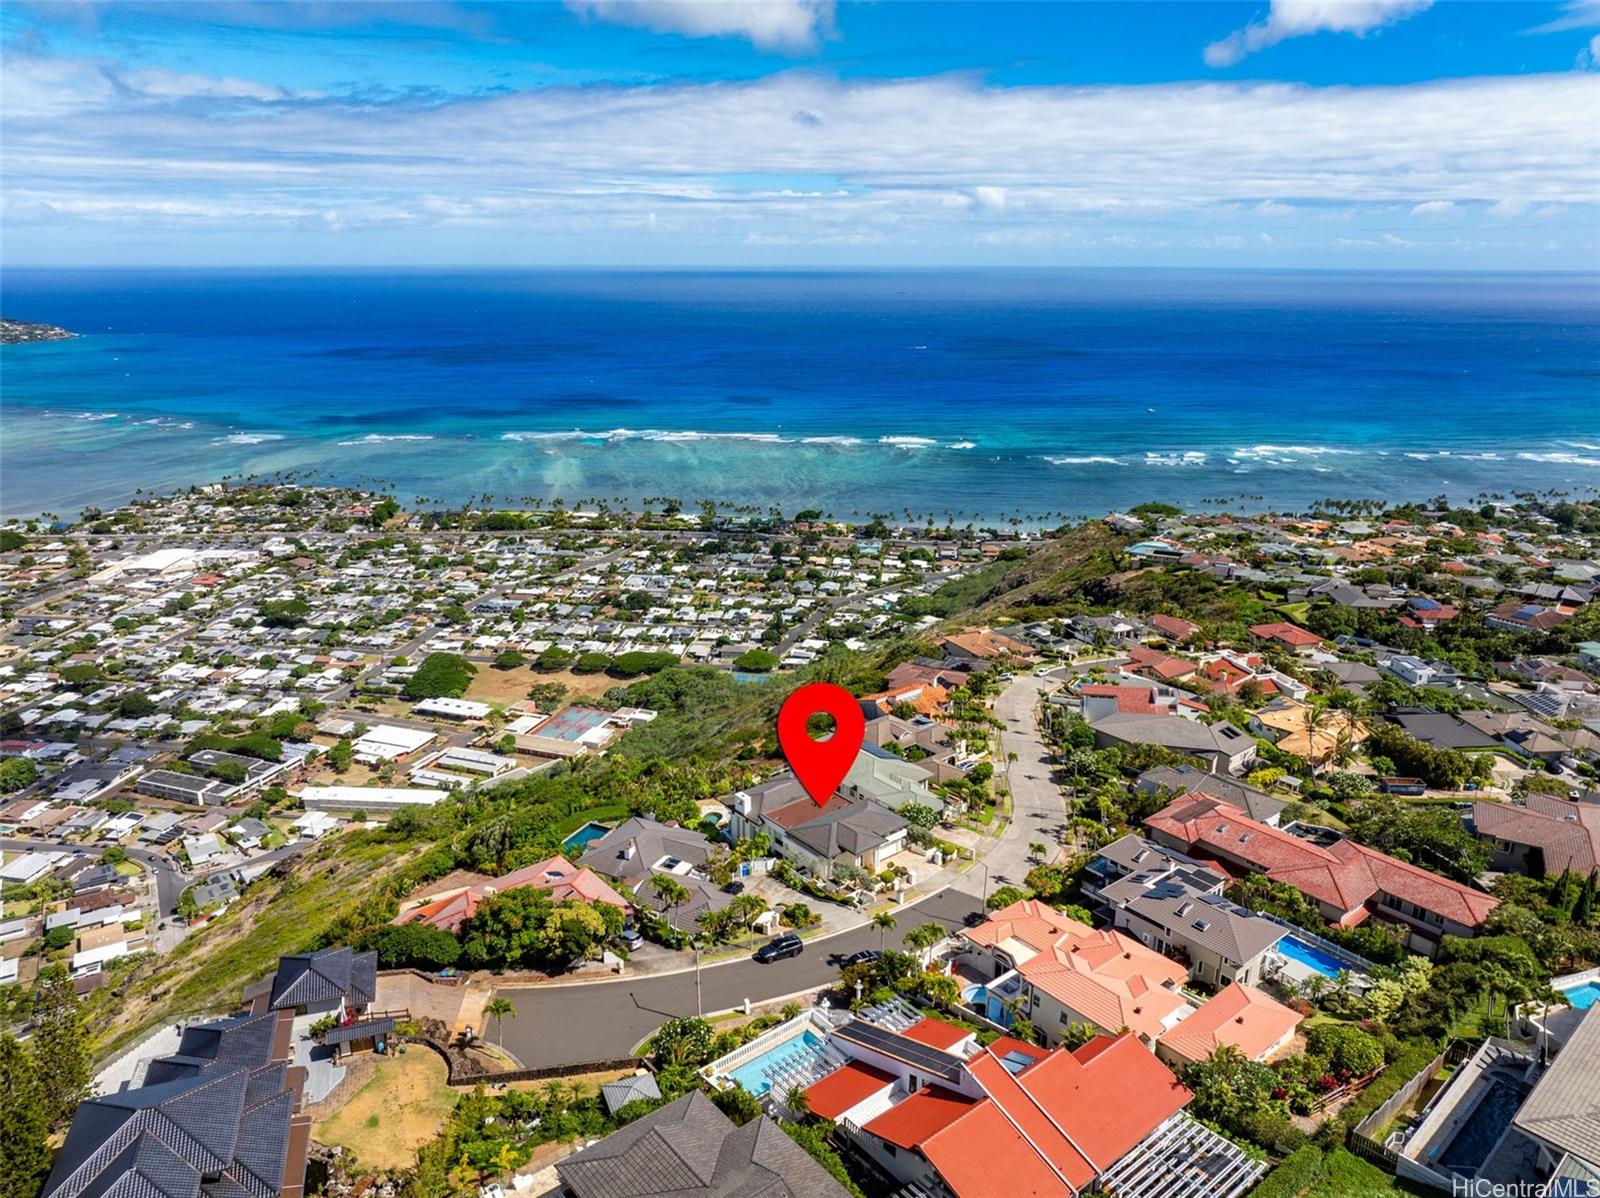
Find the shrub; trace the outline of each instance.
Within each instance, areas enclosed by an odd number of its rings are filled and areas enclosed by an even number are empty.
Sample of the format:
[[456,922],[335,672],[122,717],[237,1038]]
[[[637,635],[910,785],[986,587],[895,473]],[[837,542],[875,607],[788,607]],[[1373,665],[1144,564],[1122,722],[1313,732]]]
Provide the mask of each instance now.
[[1296,1198],[1309,1188],[1320,1173],[1323,1161],[1323,1153],[1321,1149],[1311,1145],[1306,1145],[1295,1150],[1261,1180],[1251,1194],[1251,1198]]

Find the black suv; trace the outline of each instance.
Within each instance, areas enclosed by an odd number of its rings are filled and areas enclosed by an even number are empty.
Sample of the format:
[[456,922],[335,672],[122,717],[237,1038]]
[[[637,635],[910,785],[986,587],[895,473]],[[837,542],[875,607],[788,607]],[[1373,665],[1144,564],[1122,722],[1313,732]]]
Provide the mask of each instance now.
[[756,951],[753,958],[760,963],[769,963],[800,955],[804,948],[803,942],[799,936],[793,933],[787,933],[774,939]]
[[881,959],[884,954],[879,950],[866,949],[855,952],[843,958],[841,965],[845,967],[874,963]]

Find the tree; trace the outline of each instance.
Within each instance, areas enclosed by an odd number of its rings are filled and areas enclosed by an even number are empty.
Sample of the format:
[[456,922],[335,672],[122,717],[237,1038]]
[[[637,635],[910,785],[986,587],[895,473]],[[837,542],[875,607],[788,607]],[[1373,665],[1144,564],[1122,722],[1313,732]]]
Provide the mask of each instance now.
[[575,654],[565,649],[553,645],[548,647],[539,654],[535,661],[536,668],[542,671],[549,672],[558,671],[566,667],[575,660]]
[[693,896],[688,887],[677,878],[669,874],[656,874],[651,878],[650,889],[665,910],[671,910],[688,901]]
[[804,1085],[796,1084],[790,1088],[785,1096],[784,1104],[797,1119],[804,1119],[811,1114],[810,1101]]
[[461,943],[449,932],[420,923],[384,925],[362,938],[363,947],[378,952],[380,966],[385,969],[414,967],[432,971],[454,966],[461,956]]
[[13,793],[33,784],[39,778],[39,771],[35,762],[31,759],[23,757],[12,757],[0,763],[0,793]]
[[761,673],[769,672],[778,666],[781,659],[776,655],[763,649],[751,649],[735,658],[732,664],[734,669],[742,672]]
[[1026,900],[1029,896],[1026,891],[1018,887],[1010,885],[1001,885],[988,898],[986,905],[989,910],[999,910],[1018,902]]
[[51,1153],[47,1143],[50,1122],[46,1103],[39,1084],[39,1071],[28,1048],[8,1034],[0,1036],[0,1092],[5,1098],[0,1104],[0,1198],[37,1198],[51,1164]]
[[88,1093],[90,1078],[87,1040],[82,1013],[70,979],[64,969],[58,967],[42,975],[35,993],[35,1031],[31,1045],[31,1053],[36,1066],[42,1106],[52,1130],[58,1129],[69,1121],[77,1105]]
[[403,689],[406,698],[414,700],[442,697],[459,697],[464,693],[477,671],[474,665],[459,655],[436,651],[428,655],[407,680]]
[[1036,863],[1042,863],[1048,847],[1042,842],[1031,842],[1029,845],[1029,853]]
[[920,964],[926,965],[926,952],[945,938],[947,933],[942,924],[930,921],[906,933],[904,937],[905,944],[916,951]]
[[902,805],[896,813],[912,827],[929,831],[939,823],[939,814],[932,806],[911,802]]
[[118,713],[121,717],[137,719],[152,715],[159,709],[157,704],[147,695],[141,692],[132,692],[122,697],[118,705]]
[[493,667],[498,670],[507,671],[518,668],[525,663],[526,658],[521,652],[514,650],[505,650],[498,653],[493,662]]
[[897,920],[891,912],[884,911],[873,914],[870,925],[880,931],[880,952],[885,946],[887,932],[895,928],[897,924]]
[[342,774],[348,771],[353,761],[353,748],[351,740],[347,737],[343,737],[328,750],[328,761],[331,768],[337,773]]
[[508,998],[497,994],[484,1007],[485,1015],[494,1018],[496,1023],[496,1042],[497,1046],[501,1044],[503,1017],[507,1015],[515,1016],[517,1012],[515,1007]]
[[528,697],[540,710],[551,711],[562,703],[568,692],[566,685],[559,682],[541,682],[530,687]]

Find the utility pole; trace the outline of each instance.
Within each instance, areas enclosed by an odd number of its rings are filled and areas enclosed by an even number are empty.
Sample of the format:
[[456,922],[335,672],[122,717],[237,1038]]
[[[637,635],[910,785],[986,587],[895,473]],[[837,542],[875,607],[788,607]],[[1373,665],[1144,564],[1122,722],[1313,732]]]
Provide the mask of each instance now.
[[696,937],[691,937],[691,943],[694,952],[697,1018],[703,1018],[700,960],[700,946]]

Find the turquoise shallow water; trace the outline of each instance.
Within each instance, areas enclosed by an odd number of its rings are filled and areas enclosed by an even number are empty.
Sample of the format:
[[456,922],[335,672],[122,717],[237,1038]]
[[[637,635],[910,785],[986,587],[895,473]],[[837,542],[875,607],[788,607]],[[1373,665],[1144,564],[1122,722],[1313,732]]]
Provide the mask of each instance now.
[[184,273],[8,271],[3,278],[6,315],[61,324],[85,334],[75,341],[6,348],[0,363],[0,510],[9,516],[117,503],[146,490],[277,470],[336,483],[394,482],[400,497],[639,501],[650,496],[863,515],[878,512],[1033,522],[1160,498],[1189,505],[1299,506],[1320,496],[1414,498],[1551,488],[1583,493],[1600,485],[1600,292],[1595,277],[1123,271],[786,273]]

